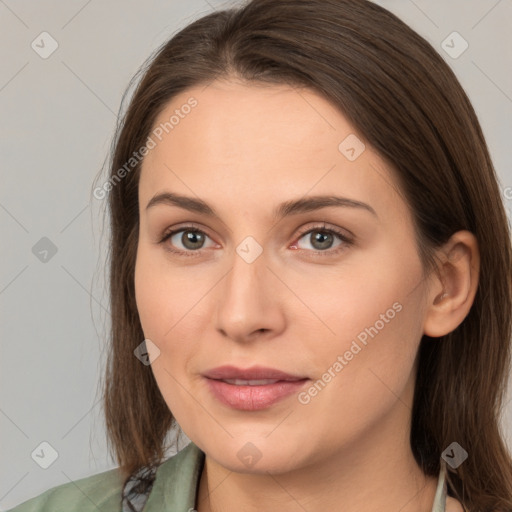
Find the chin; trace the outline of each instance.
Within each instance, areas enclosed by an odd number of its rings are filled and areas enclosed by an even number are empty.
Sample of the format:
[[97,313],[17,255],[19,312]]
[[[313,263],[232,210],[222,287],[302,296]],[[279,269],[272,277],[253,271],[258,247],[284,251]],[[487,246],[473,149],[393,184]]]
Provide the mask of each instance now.
[[[239,473],[258,474],[264,474],[269,473],[278,474],[287,472],[297,468],[301,464],[301,460],[297,460],[297,455],[299,451],[296,447],[302,444],[298,442],[292,446],[284,446],[278,441],[263,437],[258,438],[245,436],[245,437],[230,440],[226,445],[215,444],[210,451],[207,444],[203,450],[214,460],[228,470]],[[300,452],[303,458],[304,453]]]

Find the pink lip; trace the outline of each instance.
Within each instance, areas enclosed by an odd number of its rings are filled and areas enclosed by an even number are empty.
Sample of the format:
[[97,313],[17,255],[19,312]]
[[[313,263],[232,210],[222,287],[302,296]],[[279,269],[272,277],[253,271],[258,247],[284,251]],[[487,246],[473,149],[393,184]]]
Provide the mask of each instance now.
[[[278,370],[264,367],[254,367],[244,370],[231,366],[223,366],[208,371],[203,374],[213,395],[222,403],[236,409],[248,411],[252,411],[264,409],[300,390],[310,379],[306,377],[294,376]],[[236,379],[251,380],[274,379],[279,381],[271,384],[257,385],[237,385],[224,382],[220,379]]]
[[246,369],[237,368],[237,367],[229,365],[219,366],[203,373],[205,377],[218,380],[225,379],[242,379],[247,380],[270,379],[293,381],[303,380],[308,377],[302,376],[292,375],[276,369],[260,366],[256,366]]
[[248,385],[236,385],[217,380],[206,378],[209,387],[214,396],[222,403],[233,408],[248,411],[252,411],[264,409],[292,394],[298,391],[309,379],[298,380],[294,381],[279,381],[273,384],[259,385],[252,386]]

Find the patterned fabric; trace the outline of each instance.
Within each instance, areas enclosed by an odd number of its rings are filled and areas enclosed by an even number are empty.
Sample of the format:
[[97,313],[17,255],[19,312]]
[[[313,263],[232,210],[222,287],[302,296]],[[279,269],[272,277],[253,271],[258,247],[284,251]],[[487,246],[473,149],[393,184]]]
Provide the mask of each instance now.
[[125,485],[122,492],[122,512],[142,512],[143,509],[146,503],[154,483],[156,473],[158,466],[148,466],[139,469],[136,473],[130,476]]

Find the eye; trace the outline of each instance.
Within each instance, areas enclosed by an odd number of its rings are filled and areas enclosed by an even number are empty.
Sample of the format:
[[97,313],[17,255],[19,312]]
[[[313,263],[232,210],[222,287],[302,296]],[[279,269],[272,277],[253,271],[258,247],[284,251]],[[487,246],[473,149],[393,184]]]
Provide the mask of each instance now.
[[[159,243],[163,244],[169,240],[171,243],[166,245],[166,249],[171,252],[181,254],[188,256],[195,256],[199,251],[199,250],[204,248],[205,239],[210,237],[205,232],[193,226],[181,226],[180,228],[169,231],[160,239]],[[182,243],[183,249],[178,245]],[[176,245],[179,249],[175,249]],[[216,245],[214,242],[212,246]]]
[[[339,230],[334,228],[327,228],[325,224],[308,229],[306,232],[301,233],[300,237],[292,246],[293,249],[298,249],[303,250],[303,248],[299,246],[297,242],[304,238],[312,247],[314,251],[307,251],[315,254],[328,255],[336,254],[353,244],[353,240]],[[336,238],[341,241],[332,250],[333,244]]]
[[[311,252],[316,255],[331,255],[336,254],[353,244],[353,240],[341,231],[335,228],[328,228],[324,223],[309,229],[300,233],[300,237],[291,246],[292,249],[306,250],[306,252]],[[199,255],[202,249],[206,248],[204,244],[206,239],[211,239],[205,232],[193,225],[187,225],[166,232],[159,241],[160,244],[164,244],[167,251],[180,255],[191,256]],[[313,250],[299,246],[297,242],[304,238],[309,241]],[[337,237],[339,243],[332,248],[334,242]],[[209,247],[214,247],[218,245],[213,242]],[[167,240],[171,243],[166,244]],[[181,244],[183,248],[178,245]]]

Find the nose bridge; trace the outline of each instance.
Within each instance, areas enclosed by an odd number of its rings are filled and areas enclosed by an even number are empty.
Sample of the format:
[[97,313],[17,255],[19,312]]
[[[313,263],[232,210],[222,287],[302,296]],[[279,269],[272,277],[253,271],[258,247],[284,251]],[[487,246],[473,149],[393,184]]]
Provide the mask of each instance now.
[[246,237],[235,249],[232,259],[232,264],[231,271],[227,277],[225,293],[227,299],[232,299],[239,303],[242,301],[252,303],[258,301],[258,298],[261,293],[265,294],[265,286],[268,276],[264,275],[270,272],[266,269],[267,262],[267,258],[262,246],[252,237]]
[[242,339],[255,331],[265,328],[270,328],[271,318],[270,309],[274,309],[275,315],[275,295],[270,288],[275,288],[270,281],[276,278],[267,267],[268,260],[262,246],[252,237],[247,237],[236,246],[231,258],[231,269],[226,276],[217,305],[217,327],[230,337]]

